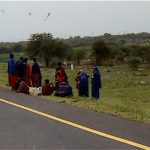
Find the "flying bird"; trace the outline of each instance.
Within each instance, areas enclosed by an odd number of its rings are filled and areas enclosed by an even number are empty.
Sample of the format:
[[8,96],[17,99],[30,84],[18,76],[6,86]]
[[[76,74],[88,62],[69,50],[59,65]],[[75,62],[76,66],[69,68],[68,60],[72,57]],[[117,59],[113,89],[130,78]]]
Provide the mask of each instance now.
[[50,13],[50,11],[47,15],[47,19],[49,17]]
[[50,15],[50,12],[49,12],[44,20],[45,22]]
[[32,12],[29,12],[28,15],[31,16]]

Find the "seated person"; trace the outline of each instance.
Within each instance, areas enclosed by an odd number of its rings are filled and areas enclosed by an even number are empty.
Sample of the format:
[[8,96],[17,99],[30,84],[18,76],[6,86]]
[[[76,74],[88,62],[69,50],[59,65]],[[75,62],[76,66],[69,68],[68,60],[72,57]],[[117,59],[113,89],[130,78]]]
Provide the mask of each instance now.
[[42,87],[42,95],[51,95],[53,92],[54,91],[52,83],[49,83],[49,80],[47,79],[46,78],[45,83]]
[[22,93],[29,94],[29,88],[25,82],[25,79],[22,79],[19,87],[17,91],[18,93]]
[[68,96],[66,97],[68,97],[73,95],[72,88],[73,87],[69,86],[67,82],[61,82],[58,86],[57,90],[55,92],[55,96],[64,97]]
[[12,91],[17,91],[21,83],[21,78],[19,76],[17,80],[15,83],[12,87]]
[[57,90],[59,84],[62,82],[68,82],[67,79],[68,81],[68,77],[66,73],[64,68],[60,62],[56,65],[58,66],[54,69],[56,70],[55,75],[55,82],[56,86],[55,86]]

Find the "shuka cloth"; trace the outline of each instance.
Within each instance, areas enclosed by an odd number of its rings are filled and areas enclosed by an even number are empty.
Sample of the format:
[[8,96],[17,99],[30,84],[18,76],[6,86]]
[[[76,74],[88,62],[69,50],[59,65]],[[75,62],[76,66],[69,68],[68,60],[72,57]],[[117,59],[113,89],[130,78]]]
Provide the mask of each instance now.
[[83,72],[80,74],[80,78],[79,91],[79,96],[84,96],[88,97],[89,95],[88,82],[88,77],[87,73]]
[[96,99],[99,99],[100,95],[99,93],[99,89],[102,87],[101,82],[101,75],[99,70],[97,69],[99,68],[94,68],[92,78],[92,97]]
[[11,58],[8,60],[8,71],[7,69],[8,73],[8,82],[10,86],[13,86],[16,82],[17,79],[16,68],[14,60]]

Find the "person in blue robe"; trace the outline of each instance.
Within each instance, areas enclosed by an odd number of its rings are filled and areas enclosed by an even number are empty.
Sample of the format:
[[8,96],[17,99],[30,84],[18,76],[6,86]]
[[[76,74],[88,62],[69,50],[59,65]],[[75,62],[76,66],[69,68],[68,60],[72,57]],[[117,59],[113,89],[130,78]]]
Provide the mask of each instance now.
[[14,58],[14,55],[12,54],[10,54],[10,57],[8,61],[8,70],[7,68],[8,76],[8,82],[10,86],[13,86],[15,83],[17,79],[16,70],[15,62],[13,58]]
[[98,68],[96,67],[94,67],[92,78],[92,98],[93,98],[97,100],[100,98],[100,90],[98,89],[102,88],[101,79],[101,74]]
[[80,80],[79,87],[79,96],[82,96],[89,97],[89,92],[88,83],[89,85],[88,81],[89,75],[87,73],[83,72],[80,73],[79,82]]

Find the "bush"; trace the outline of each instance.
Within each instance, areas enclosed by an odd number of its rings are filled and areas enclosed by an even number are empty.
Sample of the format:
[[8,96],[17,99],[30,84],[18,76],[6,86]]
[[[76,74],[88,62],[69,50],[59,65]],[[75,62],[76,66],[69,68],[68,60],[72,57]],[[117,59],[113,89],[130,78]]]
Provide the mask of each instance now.
[[141,64],[142,60],[140,57],[130,57],[128,60],[129,67],[133,69],[137,70],[138,66]]

